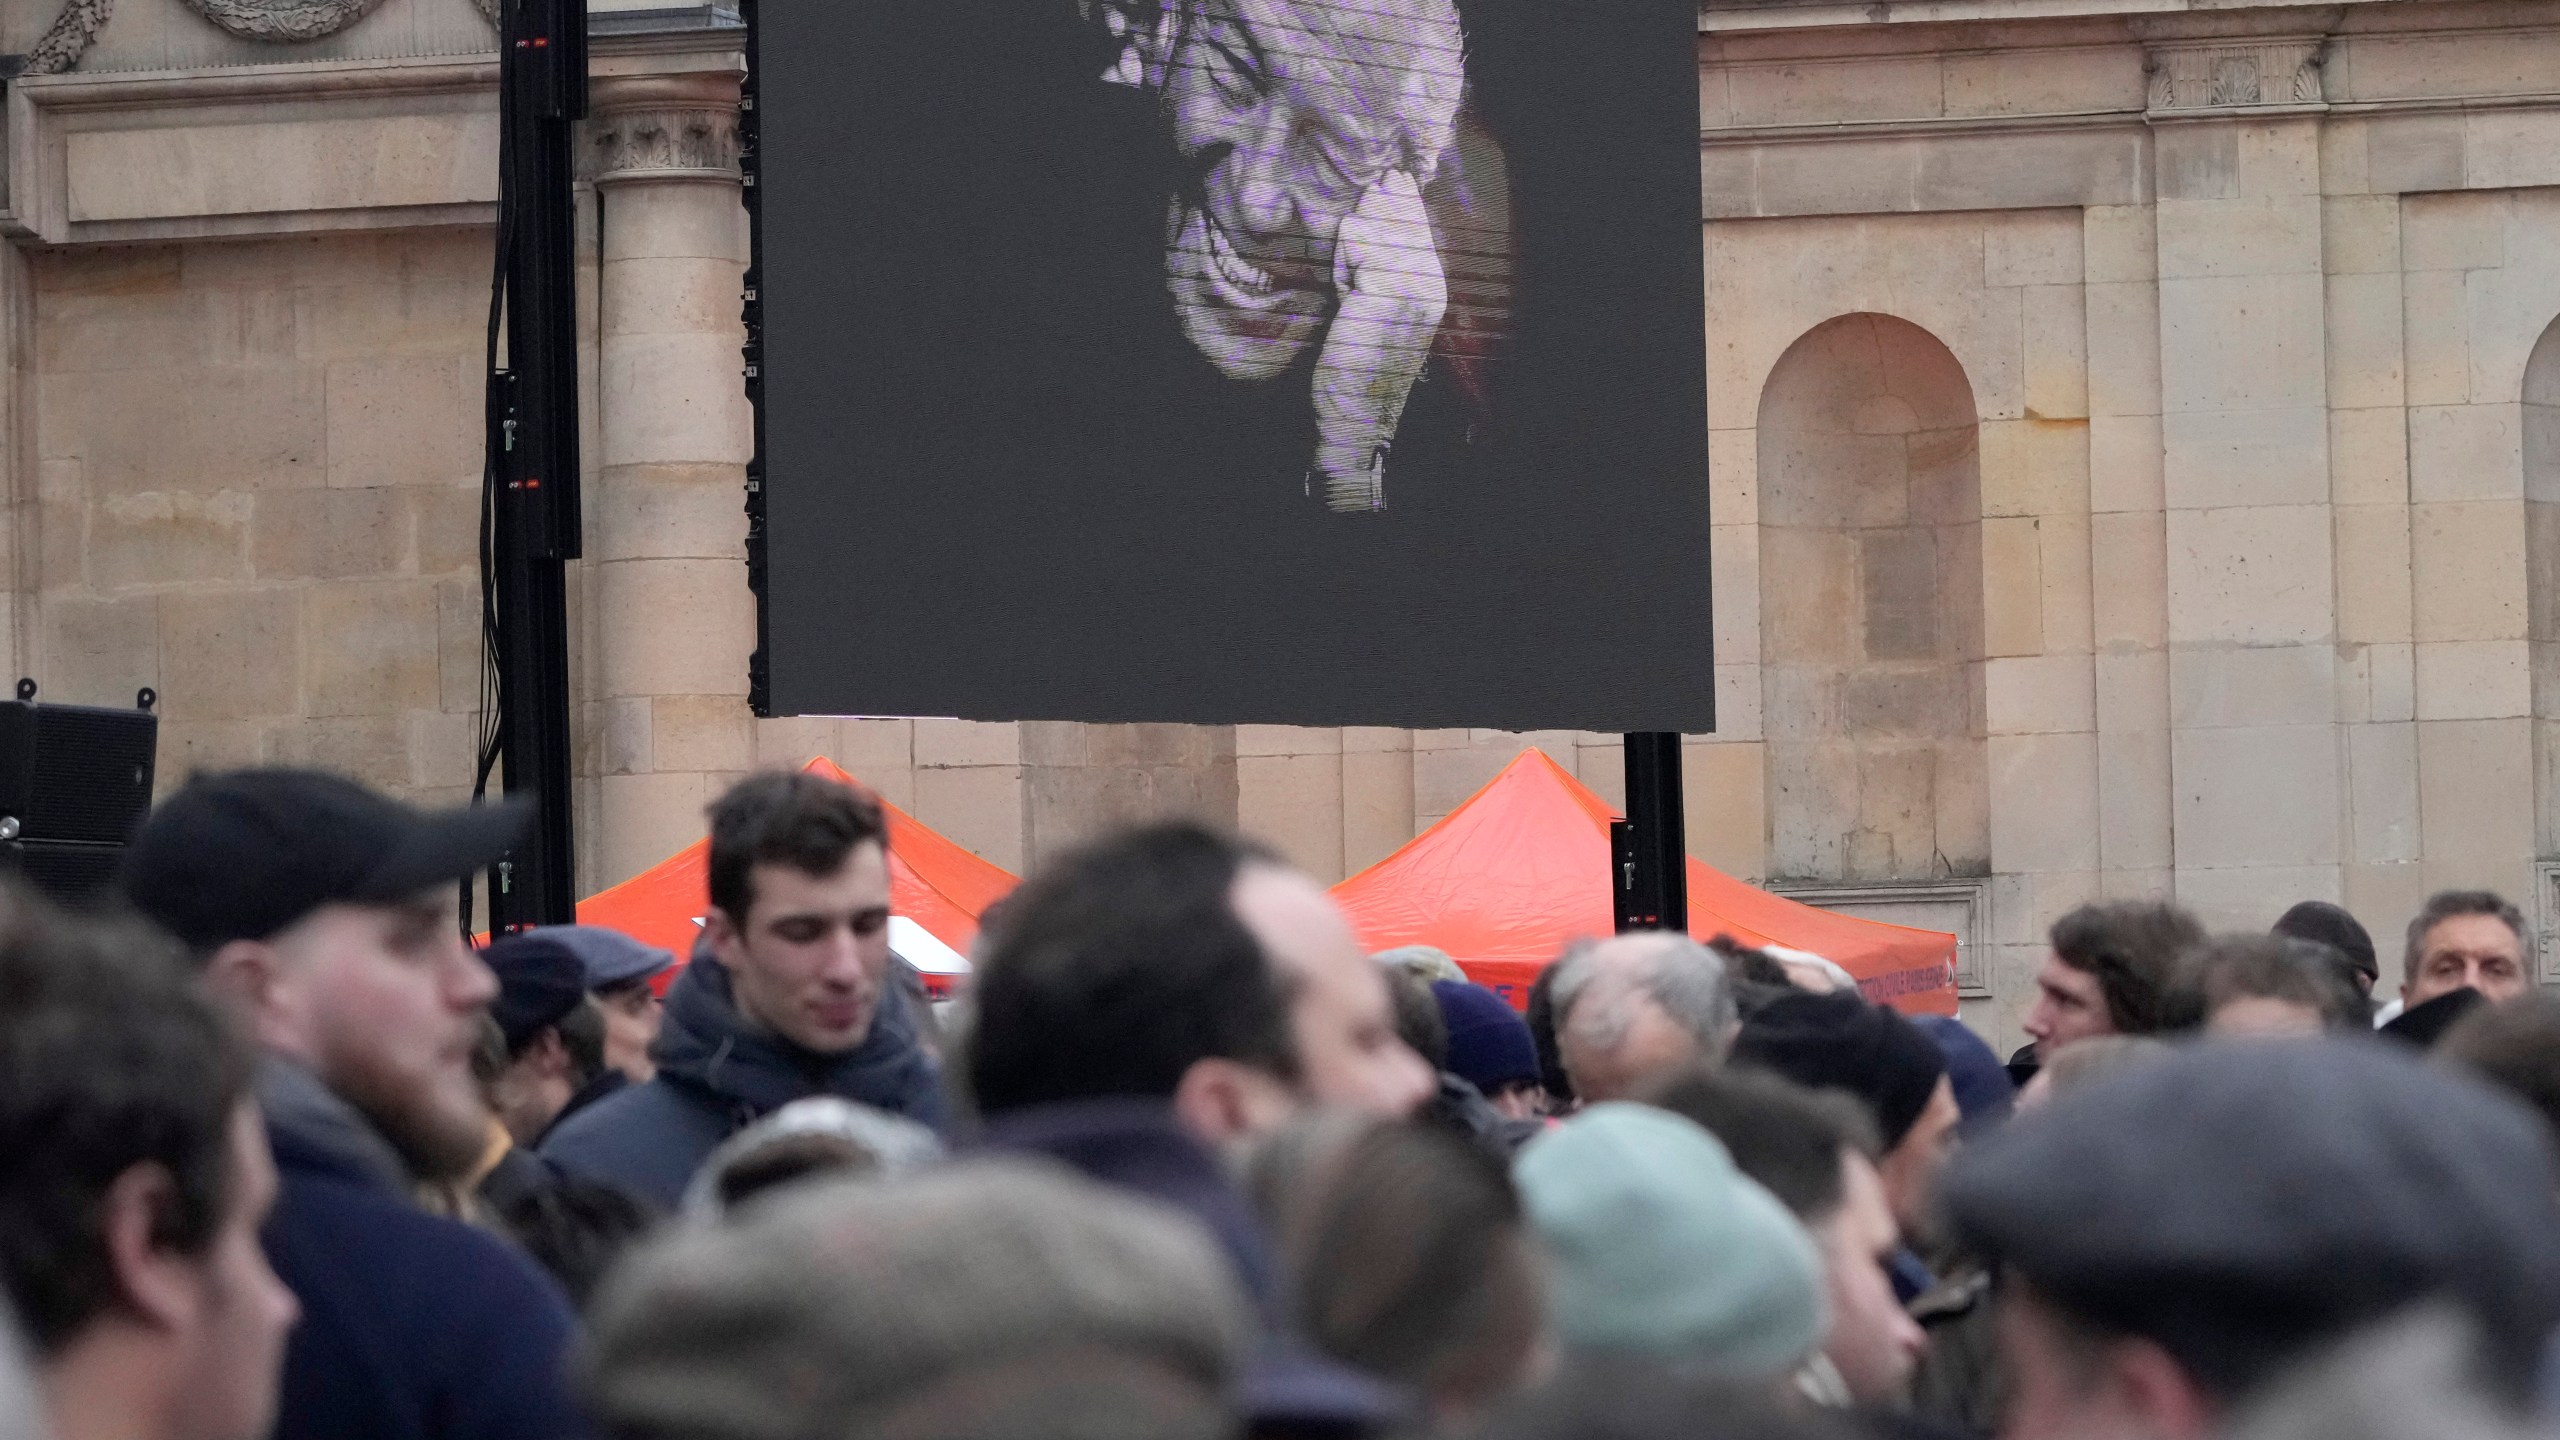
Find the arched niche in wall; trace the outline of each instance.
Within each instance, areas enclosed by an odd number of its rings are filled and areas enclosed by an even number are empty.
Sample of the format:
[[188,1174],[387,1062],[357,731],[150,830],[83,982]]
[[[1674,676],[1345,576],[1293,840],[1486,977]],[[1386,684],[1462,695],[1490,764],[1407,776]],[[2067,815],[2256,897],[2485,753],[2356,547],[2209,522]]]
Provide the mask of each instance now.
[[[2553,886],[2560,875],[2560,319],[2543,332],[2527,363],[2521,400],[2521,438],[2526,522],[2528,629],[2533,691],[2536,817],[2538,907],[2547,928],[2555,913]],[[2555,957],[2547,951],[2544,957],[2546,979]]]
[[1989,835],[1983,684],[1983,592],[1978,417],[1968,377],[1948,347],[1920,327],[1886,315],[1854,314],[1830,320],[1803,335],[1778,361],[1763,392],[1757,419],[1763,681],[1772,879],[1825,884],[1917,882],[1988,873]]

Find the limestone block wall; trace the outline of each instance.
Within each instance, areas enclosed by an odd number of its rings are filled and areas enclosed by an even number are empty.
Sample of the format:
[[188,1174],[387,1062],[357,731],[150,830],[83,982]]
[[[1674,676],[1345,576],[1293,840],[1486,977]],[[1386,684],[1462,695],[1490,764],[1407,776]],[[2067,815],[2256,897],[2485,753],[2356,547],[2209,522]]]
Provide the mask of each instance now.
[[[1994,7],[1980,23],[1883,22],[1836,7],[1707,7],[1701,48],[1718,525],[1759,528],[1761,565],[1772,556],[1767,437],[1742,432],[1771,390],[1774,357],[1845,315],[1887,315],[1924,329],[1960,361],[1980,408],[1984,718],[1990,758],[1985,1023],[2013,1026],[2051,918],[2100,895],[2169,894],[2221,925],[2260,926],[2299,897],[2344,900],[2390,943],[2425,892],[2450,885],[2493,885],[2550,919],[2544,858],[2554,854],[2553,657],[2552,395],[2560,380],[2551,261],[2560,241],[2560,28],[2534,6],[2370,3],[2101,18],[2031,3]],[[1775,750],[1781,664],[1758,654],[1764,749]],[[1773,835],[1796,823],[1779,768],[1769,763]]]
[[122,706],[144,685],[161,693],[163,778],[173,781],[194,768],[260,762],[315,764],[368,776],[419,797],[452,802],[469,788],[478,674],[477,529],[481,352],[489,265],[487,235],[462,231],[21,252],[25,337],[19,393],[30,401],[16,436],[31,469],[18,489],[19,663],[55,701]]

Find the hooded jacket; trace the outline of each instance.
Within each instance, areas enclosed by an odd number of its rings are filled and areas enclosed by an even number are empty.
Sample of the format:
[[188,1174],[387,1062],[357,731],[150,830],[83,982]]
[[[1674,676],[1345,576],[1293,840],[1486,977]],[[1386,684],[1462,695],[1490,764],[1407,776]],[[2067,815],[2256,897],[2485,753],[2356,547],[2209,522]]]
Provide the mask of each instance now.
[[270,1058],[260,1080],[260,1099],[281,1181],[280,1195],[262,1236],[271,1265],[300,1303],[302,1317],[288,1339],[275,1440],[564,1440],[585,1433],[570,1388],[569,1356],[575,1321],[564,1295],[533,1263],[488,1233],[420,1211],[409,1199],[410,1179],[395,1150],[359,1114],[303,1068]]
[[795,1100],[828,1095],[881,1108],[938,1128],[943,1117],[939,1073],[920,1043],[918,1022],[899,986],[885,983],[869,1034],[857,1048],[838,1056],[817,1055],[747,1020],[735,1007],[730,973],[716,959],[696,959],[672,985],[651,1055],[658,1071],[649,1083],[627,1087],[561,1120],[541,1142],[539,1153],[568,1172],[614,1185],[671,1213],[679,1207],[687,1184],[716,1146],[746,1126]]

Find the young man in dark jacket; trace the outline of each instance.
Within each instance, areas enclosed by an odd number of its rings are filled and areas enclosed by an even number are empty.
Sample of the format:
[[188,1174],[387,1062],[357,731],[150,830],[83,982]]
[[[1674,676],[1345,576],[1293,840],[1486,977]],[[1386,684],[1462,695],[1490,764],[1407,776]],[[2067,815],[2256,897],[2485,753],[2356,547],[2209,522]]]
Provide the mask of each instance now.
[[490,1118],[469,1066],[483,1011],[498,987],[454,926],[451,886],[502,857],[523,826],[512,808],[421,814],[338,776],[291,770],[255,770],[197,778],[161,806],[126,853],[122,882],[134,905],[196,951],[212,991],[239,1015],[264,1052],[258,1094],[283,1189],[263,1237],[271,1264],[299,1301],[303,1319],[288,1342],[276,1440],[558,1440],[581,1433],[566,1362],[574,1320],[561,1291],[526,1258],[487,1232],[428,1214],[413,1202],[418,1185],[466,1175],[483,1150]]
[[672,1211],[709,1152],[749,1123],[797,1099],[832,1095],[939,1125],[941,1115],[940,1075],[920,1042],[919,1020],[891,973],[886,825],[878,804],[848,786],[808,774],[775,772],[743,780],[713,807],[708,862],[710,902],[704,933],[711,952],[676,979],[653,1050],[656,1078],[612,1095],[560,1123],[541,1144],[542,1155],[569,1172],[610,1183]]

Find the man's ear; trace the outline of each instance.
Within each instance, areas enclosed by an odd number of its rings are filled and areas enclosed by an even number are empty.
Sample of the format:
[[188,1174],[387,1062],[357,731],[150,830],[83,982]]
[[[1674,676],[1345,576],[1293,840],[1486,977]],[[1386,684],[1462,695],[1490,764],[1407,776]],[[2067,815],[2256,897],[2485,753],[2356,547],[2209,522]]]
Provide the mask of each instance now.
[[166,1245],[158,1235],[164,1218],[173,1214],[178,1201],[174,1180],[161,1165],[145,1162],[128,1167],[109,1185],[100,1205],[102,1237],[115,1280],[118,1305],[141,1324],[164,1331],[190,1325],[201,1303],[198,1266]]
[[1177,1084],[1172,1100],[1176,1119],[1189,1134],[1214,1148],[1256,1136],[1283,1123],[1296,1108],[1294,1098],[1282,1082],[1255,1067],[1224,1058],[1205,1058],[1191,1064]]
[[548,1027],[539,1033],[521,1060],[531,1060],[537,1074],[550,1078],[568,1078],[572,1073],[574,1068],[563,1037],[556,1027]]
[[733,966],[737,963],[743,944],[743,930],[721,907],[712,906],[707,909],[704,919],[704,933],[713,953],[723,964]]
[[272,944],[256,940],[234,940],[223,945],[206,960],[203,972],[205,987],[249,1029],[262,1047],[292,1054],[301,1054],[302,1000],[281,956]]
[[2116,1387],[2124,1410],[2144,1422],[2146,1433],[2170,1440],[2202,1440],[2219,1432],[2224,1418],[2221,1405],[2195,1382],[2182,1365],[2153,1340],[2126,1337],[2109,1345],[2107,1361],[2110,1382]]

